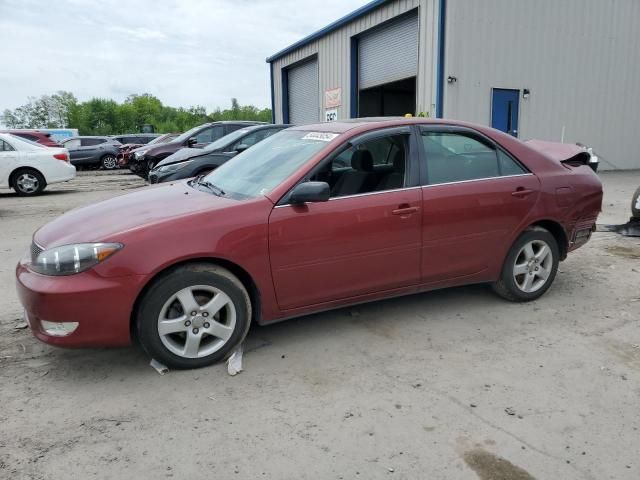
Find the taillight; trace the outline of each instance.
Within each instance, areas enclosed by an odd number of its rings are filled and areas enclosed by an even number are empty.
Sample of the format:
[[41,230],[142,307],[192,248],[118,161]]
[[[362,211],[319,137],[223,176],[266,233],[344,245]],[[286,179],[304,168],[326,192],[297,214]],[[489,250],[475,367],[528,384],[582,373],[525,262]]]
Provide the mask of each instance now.
[[54,154],[53,157],[59,160],[64,161],[69,161],[68,155],[65,153],[56,153],[58,154]]

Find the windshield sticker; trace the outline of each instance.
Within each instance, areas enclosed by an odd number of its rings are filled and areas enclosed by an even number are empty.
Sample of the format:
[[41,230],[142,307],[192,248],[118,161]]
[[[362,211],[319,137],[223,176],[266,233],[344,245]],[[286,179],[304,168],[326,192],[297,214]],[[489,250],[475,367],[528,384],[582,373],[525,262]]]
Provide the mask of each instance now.
[[338,136],[339,135],[335,133],[319,132],[311,132],[307,134],[301,139],[306,140],[317,140],[321,141],[328,142],[332,140]]

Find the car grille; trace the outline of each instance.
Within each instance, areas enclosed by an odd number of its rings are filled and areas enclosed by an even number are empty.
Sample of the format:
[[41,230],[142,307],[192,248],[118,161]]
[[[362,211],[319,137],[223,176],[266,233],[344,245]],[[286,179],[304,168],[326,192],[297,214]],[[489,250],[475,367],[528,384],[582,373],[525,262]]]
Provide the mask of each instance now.
[[149,178],[149,182],[152,184],[156,184],[158,181],[158,177],[154,174],[150,174],[148,178]]
[[31,260],[34,264],[39,254],[43,252],[43,249],[33,242],[31,245]]

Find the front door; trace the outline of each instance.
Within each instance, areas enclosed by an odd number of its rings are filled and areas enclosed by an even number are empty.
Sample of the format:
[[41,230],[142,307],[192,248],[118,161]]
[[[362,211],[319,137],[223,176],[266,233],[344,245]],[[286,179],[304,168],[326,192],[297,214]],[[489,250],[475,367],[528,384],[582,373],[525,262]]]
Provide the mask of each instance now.
[[539,180],[517,161],[487,139],[468,130],[440,129],[436,127],[420,127],[422,143],[424,149],[423,208],[423,249],[422,260],[423,282],[432,283],[479,274],[502,262],[509,247],[508,242],[536,202],[540,189]]
[[515,137],[519,136],[518,135],[519,95],[520,95],[520,90],[492,88],[492,111],[491,126],[496,129],[503,131]]
[[417,183],[417,170],[408,167],[415,164],[416,148],[409,148],[410,131],[407,127],[403,132],[395,132],[356,142],[337,155],[323,161],[309,180],[326,181],[331,186],[331,199],[326,202],[275,206],[269,221],[269,244],[272,273],[279,307],[284,310],[297,308],[417,284],[420,279],[421,222],[421,193]]
[[3,140],[0,140],[0,185],[9,185],[9,176],[13,170],[17,167],[19,158],[19,152],[14,149],[11,145]]

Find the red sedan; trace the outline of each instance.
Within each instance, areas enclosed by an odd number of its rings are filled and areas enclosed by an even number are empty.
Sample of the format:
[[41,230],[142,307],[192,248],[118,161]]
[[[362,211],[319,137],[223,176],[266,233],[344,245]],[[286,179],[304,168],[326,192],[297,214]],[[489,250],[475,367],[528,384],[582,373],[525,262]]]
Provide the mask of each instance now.
[[222,359],[244,338],[252,321],[262,324],[362,302],[464,284],[490,283],[498,294],[513,302],[538,299],[552,284],[561,260],[589,239],[601,208],[602,188],[599,179],[579,154],[562,163],[561,158],[492,129],[456,121],[404,119],[370,119],[302,126],[284,130],[239,155],[205,177],[148,188],[67,213],[35,233],[31,251],[17,266],[17,289],[29,323],[36,337],[49,344],[72,347],[127,345],[135,336],[150,356],[174,368],[201,367]]

